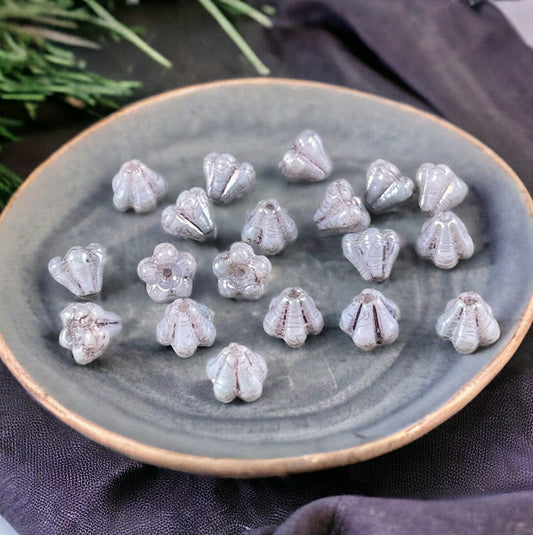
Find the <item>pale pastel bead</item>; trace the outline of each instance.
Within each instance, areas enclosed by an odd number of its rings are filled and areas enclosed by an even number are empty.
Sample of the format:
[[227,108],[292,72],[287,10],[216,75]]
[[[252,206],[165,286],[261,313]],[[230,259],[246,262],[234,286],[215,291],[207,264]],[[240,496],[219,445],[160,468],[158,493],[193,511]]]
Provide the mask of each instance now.
[[216,330],[212,321],[214,314],[207,306],[188,298],[179,298],[167,306],[162,320],[158,324],[156,330],[156,338],[159,343],[166,346],[170,345],[178,356],[182,358],[189,358],[195,353],[198,347],[209,347],[214,343],[216,336]]
[[299,134],[295,140],[292,148],[284,154],[279,164],[279,168],[282,174],[290,180],[294,181],[299,180],[305,180],[314,182],[323,180],[329,176],[332,170],[332,164],[325,150],[320,136],[315,132],[311,130],[304,130]]
[[456,351],[463,354],[471,354],[481,346],[487,346],[496,342],[500,336],[500,328],[494,316],[491,308],[480,295],[474,292],[464,292],[454,299],[450,300],[447,304],[444,312],[439,318],[436,325],[438,336],[451,341]]
[[182,191],[176,201],[175,205],[170,205],[163,210],[161,220],[163,230],[168,233],[186,239],[190,239],[203,242],[212,237],[216,237],[216,227],[212,217],[207,194],[202,188],[194,187],[189,190]]
[[430,219],[426,221],[423,225],[415,247],[417,252],[421,257],[431,259],[436,266],[443,269],[450,269],[456,266],[459,260],[468,258],[472,256],[474,252],[474,243],[464,224],[460,218],[452,212],[439,212]]
[[263,325],[265,332],[271,336],[283,339],[291,347],[296,348],[302,346],[309,334],[318,335],[323,330],[324,324],[323,316],[316,306],[313,300],[301,287],[288,287],[283,290],[280,295],[270,301],[269,310],[264,319]]
[[340,179],[333,182],[327,187],[324,198],[314,216],[314,221],[319,229],[333,233],[344,233],[357,232],[367,228],[370,223],[370,217],[359,197],[355,196],[352,188],[349,182],[344,179]]
[[209,153],[204,159],[203,167],[207,185],[207,194],[209,198],[216,202],[226,204],[242,196],[254,186],[255,182],[255,172],[252,165],[245,162],[241,163],[237,161],[235,157],[230,154]]
[[382,231],[376,228],[370,228],[364,231],[354,234],[347,234],[343,236],[342,243],[343,254],[358,271],[365,281],[376,281],[381,282],[389,277],[394,263],[399,253],[400,247],[400,239],[397,233],[389,228]]
[[424,163],[419,168],[416,174],[415,180],[419,191],[419,206],[422,211],[426,211],[432,214],[439,212],[450,210],[462,202],[465,198],[469,189],[466,183],[453,172],[447,165],[441,164]]
[[265,361],[262,357],[245,346],[235,343],[231,343],[216,356],[208,361],[206,368],[207,375],[213,384],[213,389],[216,399],[224,403],[229,403],[237,397],[248,403],[257,400],[262,394],[264,381],[267,375],[267,366]]
[[121,329],[121,320],[117,315],[107,311],[95,303],[70,303],[59,313],[63,326],[59,336],[59,342],[61,346],[72,351],[75,362],[82,365],[86,365],[101,356],[107,348],[111,340]]
[[196,260],[190,253],[177,250],[175,246],[169,243],[161,243],[155,247],[153,255],[140,261],[137,267],[138,276],[146,285],[147,292],[151,299],[157,302],[163,302],[180,297],[187,297],[191,294],[196,267]]
[[213,272],[218,280],[218,290],[221,295],[228,298],[243,299],[257,299],[265,293],[265,282],[271,271],[271,262],[264,256],[256,255],[251,246],[243,242],[237,242],[232,244],[230,250],[221,253],[215,257],[212,266]]
[[113,203],[116,209],[120,211],[125,211],[131,208],[136,212],[142,213],[151,211],[156,207],[158,200],[164,196],[167,190],[167,184],[164,178],[137,159],[134,159],[123,164],[118,172],[114,177],[112,181],[112,186],[114,194],[113,199]]
[[266,199],[258,202],[256,206],[247,215],[245,224],[242,230],[241,236],[241,240],[251,245],[255,245],[262,249],[266,254],[273,255],[277,254],[283,250],[286,244],[296,240],[298,233],[295,222],[284,208],[280,206],[277,200],[273,199]]
[[375,213],[381,213],[393,210],[401,206],[412,197],[415,187],[414,183],[410,178],[403,176],[398,168],[394,164],[382,159],[378,159],[371,163],[367,171],[366,177],[367,181],[365,197],[365,201],[370,210]]
[[83,298],[92,296],[100,292],[102,287],[103,273],[103,269],[106,259],[106,251],[104,247],[97,243],[93,243],[85,247],[76,246],[69,249],[63,257],[55,257],[50,260],[48,266],[49,272],[54,279],[65,287],[75,295]]
[[339,324],[340,328],[350,336],[356,346],[365,351],[369,351],[380,345],[392,344],[399,337],[399,329],[398,320],[400,316],[400,311],[396,304],[378,291],[373,289],[365,289],[359,295],[355,297],[351,304],[343,310]]

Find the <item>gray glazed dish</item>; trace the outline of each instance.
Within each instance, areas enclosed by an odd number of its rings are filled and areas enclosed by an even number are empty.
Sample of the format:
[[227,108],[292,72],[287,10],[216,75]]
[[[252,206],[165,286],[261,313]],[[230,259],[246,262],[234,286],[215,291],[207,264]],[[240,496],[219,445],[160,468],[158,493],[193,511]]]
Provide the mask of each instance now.
[[[434,428],[473,399],[513,355],[532,321],[533,226],[531,198],[512,170],[487,147],[450,124],[406,106],[344,88],[285,80],[237,80],[182,89],[140,102],[95,125],[62,148],[31,175],[0,219],[0,277],[4,289],[0,312],[0,357],[28,391],[58,417],[95,441],[152,464],[188,471],[242,477],[302,472],[361,461],[402,446]],[[340,236],[322,236],[312,218],[331,179],[347,178],[361,197],[364,192],[366,167],[378,157],[392,161],[409,177],[423,161],[448,163],[472,188],[466,201],[455,210],[471,231],[477,252],[447,273],[416,256],[414,245],[425,216],[414,208],[373,218],[373,225],[398,231],[404,244],[390,278],[379,285],[365,282],[342,254]],[[96,241],[109,251],[100,304],[123,318],[123,332],[105,355],[85,368],[77,365],[57,341],[60,325],[58,313],[73,298],[47,274],[47,260],[73,246]],[[218,336],[214,345],[183,361],[155,340],[155,328],[166,306],[150,301],[135,268],[163,240],[196,255],[198,269],[191,297],[214,309]],[[210,267],[214,257],[239,239],[246,212],[262,198],[277,198],[296,221],[300,237],[272,260],[272,276],[265,296],[253,302],[232,301],[220,296]],[[213,207],[219,238],[206,244],[177,240],[161,231],[160,213],[184,189],[203,185],[202,158],[211,151],[228,152],[253,164],[258,175],[255,191],[229,205]],[[448,300],[466,290],[478,291],[492,307],[503,331],[499,342],[470,356],[458,355],[450,344],[435,335],[435,323]],[[208,360],[231,342],[243,343],[265,357],[269,370],[262,397],[257,402],[221,404],[214,397],[204,369]],[[354,296],[370,284],[395,301],[401,309],[400,336],[394,344],[368,353],[359,350],[338,327],[340,314]],[[261,324],[271,298],[288,286],[301,286],[311,294],[325,318],[325,330],[294,350],[264,332]],[[156,210],[150,214],[120,213],[113,208],[111,179],[123,162],[137,157],[169,180],[169,191]],[[318,184],[291,184],[277,171],[277,163],[296,134],[307,127],[319,131],[335,168],[330,179]]]

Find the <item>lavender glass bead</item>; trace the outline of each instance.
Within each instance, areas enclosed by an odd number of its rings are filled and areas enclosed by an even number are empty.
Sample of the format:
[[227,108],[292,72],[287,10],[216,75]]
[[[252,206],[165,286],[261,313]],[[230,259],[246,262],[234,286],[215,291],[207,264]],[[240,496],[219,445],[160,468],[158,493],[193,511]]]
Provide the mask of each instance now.
[[304,130],[299,134],[295,140],[292,148],[284,154],[279,164],[279,168],[282,174],[290,180],[294,181],[303,180],[314,182],[323,180],[329,176],[332,170],[332,164],[325,150],[320,136],[315,132],[311,130]]
[[120,211],[125,211],[131,208],[136,212],[142,213],[152,211],[156,207],[158,200],[164,196],[167,190],[167,184],[164,178],[160,175],[152,170],[136,158],[123,164],[118,172],[114,177],[112,181],[112,187],[114,192],[113,203],[116,209]]
[[298,231],[295,223],[286,210],[274,199],[266,199],[258,202],[255,208],[248,212],[245,224],[242,230],[241,237],[243,241],[251,245],[255,245],[259,247],[268,255],[275,255],[282,251],[287,243],[294,241],[298,235]]
[[270,302],[269,309],[264,319],[263,326],[266,333],[277,338],[281,338],[291,347],[296,348],[303,345],[309,334],[318,335],[323,330],[324,324],[323,316],[316,306],[313,300],[301,287],[288,287]]
[[370,228],[362,232],[343,236],[342,243],[343,254],[358,271],[365,281],[376,281],[381,282],[389,277],[394,263],[399,253],[400,247],[400,239],[397,233],[389,228],[382,231],[376,228]]
[[95,303],[70,303],[59,313],[63,326],[59,336],[59,342],[62,347],[71,350],[75,362],[82,365],[86,365],[101,356],[107,348],[111,340],[121,329],[121,320],[117,315],[107,311]]
[[163,318],[158,324],[156,330],[156,338],[159,343],[166,346],[170,345],[176,354],[182,358],[189,358],[194,354],[199,346],[208,347],[214,343],[216,336],[216,330],[212,321],[214,314],[208,307],[189,298],[179,298],[167,306]]
[[426,221],[423,225],[415,247],[417,252],[421,257],[431,259],[436,266],[442,269],[450,269],[456,266],[459,260],[468,258],[472,256],[474,252],[474,246],[473,241],[464,224],[460,218],[451,211],[436,213],[432,218]]
[[333,182],[327,187],[324,198],[314,216],[314,220],[320,230],[327,231],[333,233],[342,233],[357,232],[368,227],[370,223],[370,217],[360,198],[354,195],[352,187],[348,181],[344,179],[340,179]]
[[398,338],[399,332],[398,320],[400,316],[400,311],[396,304],[378,291],[373,289],[365,289],[359,295],[355,297],[351,304],[343,310],[339,324],[340,328],[350,336],[356,346],[365,351],[369,351],[380,345],[392,344]]
[[194,187],[189,190],[183,191],[178,197],[175,204],[167,207],[163,210],[161,220],[163,230],[168,233],[186,239],[190,239],[202,242],[211,237],[216,237],[216,227],[212,217],[207,194],[203,188]]
[[242,196],[254,186],[256,177],[254,169],[252,165],[247,162],[239,163],[233,155],[227,154],[210,153],[204,159],[203,168],[206,179],[207,187],[207,194],[209,198],[216,202],[226,204]]
[[487,346],[496,342],[500,336],[500,328],[494,316],[491,308],[480,295],[474,292],[464,292],[454,299],[450,300],[447,304],[444,312],[439,318],[436,325],[438,336],[451,341],[456,351],[463,354],[471,354],[481,346]]
[[77,246],[70,248],[63,257],[55,257],[50,260],[48,264],[48,269],[50,274],[57,282],[61,284],[78,297],[85,298],[91,297],[100,292],[102,287],[103,275],[103,270],[106,259],[106,250],[101,244],[93,243],[85,247]]
[[152,256],[145,258],[138,263],[137,270],[138,276],[146,285],[147,292],[151,299],[157,302],[163,302],[180,297],[187,297],[191,294],[196,267],[196,260],[190,253],[177,250],[175,246],[169,243],[161,243],[156,246]]
[[452,209],[463,201],[467,194],[469,189],[465,182],[454,173],[447,165],[441,164],[424,163],[419,168],[416,174],[415,180],[419,191],[419,206],[422,211],[426,211],[432,214]]
[[265,282],[271,271],[271,262],[264,256],[256,255],[251,246],[243,242],[237,242],[231,245],[230,250],[221,253],[215,257],[212,266],[213,272],[218,280],[218,290],[221,295],[228,298],[243,299],[257,299],[265,293]]
[[245,346],[235,343],[231,343],[218,354],[207,362],[206,373],[213,384],[213,391],[216,399],[224,403],[229,403],[237,397],[248,403],[257,400],[262,394],[264,381],[267,375],[267,365],[262,356],[252,351]]
[[414,183],[410,178],[403,176],[398,168],[394,164],[382,159],[378,159],[371,163],[367,171],[366,177],[367,181],[365,196],[365,201],[370,210],[375,213],[381,213],[390,211],[399,207],[405,203],[412,197],[415,187]]

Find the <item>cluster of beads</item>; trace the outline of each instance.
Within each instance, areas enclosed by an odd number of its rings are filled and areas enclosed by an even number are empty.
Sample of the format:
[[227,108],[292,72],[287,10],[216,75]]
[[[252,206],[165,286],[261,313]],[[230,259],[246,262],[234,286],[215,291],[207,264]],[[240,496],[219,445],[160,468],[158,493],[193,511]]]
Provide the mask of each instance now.
[[[73,357],[78,364],[85,365],[102,355],[109,345],[111,340],[121,330],[121,319],[115,314],[107,311],[95,303],[89,302],[81,303],[72,301],[59,313],[63,326],[59,338],[60,345],[72,351]],[[63,257],[55,257],[50,260],[48,266],[49,272],[54,279],[65,287],[77,297],[87,299],[92,298],[100,292],[102,287],[103,270],[106,259],[106,249],[98,243],[93,243],[85,247],[71,247]]]
[[[463,222],[450,210],[463,201],[469,188],[447,165],[422,164],[413,180],[404,176],[394,164],[380,159],[371,163],[367,171],[364,201],[357,197],[348,181],[341,178],[330,183],[313,218],[318,228],[325,233],[342,234],[342,252],[366,282],[381,282],[389,277],[400,248],[400,236],[393,230],[372,228],[370,213],[378,214],[399,209],[410,201],[417,189],[420,209],[432,215],[422,227],[415,249],[421,257],[430,259],[438,268],[449,269],[475,252],[473,242]],[[197,265],[194,257],[167,242],[156,245],[152,256],[140,260],[137,275],[145,283],[148,296],[157,303],[169,302],[156,329],[156,339],[160,344],[171,347],[180,358],[189,358],[201,347],[213,346],[216,336],[213,310],[190,298]],[[265,294],[267,281],[272,269],[270,259],[254,252],[254,246],[266,255],[276,255],[298,237],[296,223],[276,199],[260,200],[247,214],[240,241],[216,256],[211,269],[217,278],[220,296],[232,299],[259,299]],[[161,224],[164,231],[174,236],[203,242],[215,237],[217,232],[209,201],[227,205],[253,189],[256,177],[253,165],[239,162],[232,154],[212,152],[204,158],[203,167],[207,189],[196,187],[181,192],[175,203],[162,210]],[[396,304],[376,289],[366,288],[341,312],[339,328],[350,336],[356,346],[365,351],[396,341],[399,335],[400,310]],[[254,401],[260,397],[268,370],[264,358],[242,344],[232,343],[207,363],[206,373],[212,382],[215,398],[226,404],[237,397],[245,401]],[[436,326],[438,335],[451,341],[458,352],[468,354],[499,339],[500,330],[490,308],[478,294],[467,291],[448,303]],[[77,363],[86,364],[100,356],[120,329],[120,318],[93,303],[71,303],[60,313],[64,328],[60,335],[60,344],[71,350]],[[301,287],[287,287],[271,301],[263,320],[264,331],[269,335],[281,339],[291,348],[301,347],[309,335],[319,335],[324,327],[324,319],[311,296]],[[124,163],[112,181],[114,206],[121,211],[147,212],[154,209],[167,190],[166,180],[137,159]],[[72,247],[63,258],[57,257],[49,262],[50,274],[78,297],[89,298],[101,291],[105,249],[96,243],[85,247]],[[323,181],[331,174],[332,164],[317,133],[304,129],[278,163],[280,172],[291,181]]]
[[[157,303],[171,302],[166,308],[162,319],[156,326],[156,337],[159,343],[170,346],[180,358],[190,358],[200,346],[209,347],[215,342],[216,331],[213,321],[214,313],[208,307],[190,298],[196,269],[196,260],[190,253],[179,251],[172,243],[160,243],[155,247],[152,256],[142,259],[137,266],[137,275],[145,283],[148,296]],[[256,255],[251,245],[255,245],[269,255],[276,254],[297,237],[296,225],[285,209],[273,198],[258,203],[248,214],[242,233],[242,242],[234,243],[228,251],[219,254],[213,261],[212,269],[218,280],[219,294],[234,299],[258,299],[266,292],[265,283],[271,271],[270,261],[264,256]],[[209,153],[204,159],[203,166],[207,189],[195,187],[180,193],[174,205],[164,208],[161,218],[162,229],[171,235],[202,242],[215,237],[217,231],[211,212],[209,201],[226,204],[238,199],[255,186],[255,172],[252,164],[239,162],[230,154]],[[121,319],[94,303],[69,303],[60,314],[63,325],[59,338],[60,344],[71,351],[77,364],[88,364],[103,354],[112,339],[121,329]],[[262,357],[241,345],[233,343],[208,364],[207,372],[214,385],[215,396],[226,403],[236,397],[252,402],[260,396],[267,367]],[[53,278],[79,298],[90,299],[101,292],[106,252],[104,246],[94,243],[84,247],[71,247],[63,257],[56,257],[49,261],[49,271]],[[136,158],[123,164],[112,180],[113,204],[118,211],[132,210],[141,213],[152,211],[168,190],[166,179]],[[303,131],[280,162],[280,171],[290,179],[322,180],[330,173],[331,165],[319,136],[309,131]]]
[[[378,214],[399,209],[409,201],[417,189],[419,208],[433,216],[423,224],[414,248],[420,257],[429,259],[439,268],[450,269],[456,266],[459,260],[474,255],[474,245],[467,228],[458,216],[450,210],[465,200],[469,187],[447,165],[424,163],[419,167],[414,181],[404,176],[394,164],[380,159],[371,163],[367,171],[365,202],[371,212]],[[355,196],[349,182],[340,178],[329,185],[313,219],[320,230],[343,234],[342,243],[343,254],[366,281],[381,282],[389,277],[400,248],[401,239],[395,230],[370,228],[370,217],[361,200]],[[362,291],[341,314],[340,328],[351,337],[357,347],[364,350],[371,350],[377,346],[393,343],[398,337],[400,311],[396,304],[377,290],[368,288]],[[445,312],[437,323],[437,332],[441,337],[450,339],[458,352],[471,353],[480,346],[492,344],[499,338],[499,328],[490,308],[477,293],[467,292],[449,302]]]

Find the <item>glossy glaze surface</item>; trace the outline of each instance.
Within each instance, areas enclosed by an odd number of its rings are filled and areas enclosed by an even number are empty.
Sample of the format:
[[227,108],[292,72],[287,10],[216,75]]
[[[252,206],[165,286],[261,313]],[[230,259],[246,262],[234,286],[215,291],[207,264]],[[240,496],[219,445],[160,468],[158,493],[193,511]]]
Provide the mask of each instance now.
[[[73,141],[36,171],[3,214],[0,223],[0,278],[9,289],[0,308],[0,352],[5,362],[34,397],[68,423],[99,442],[146,461],[183,470],[247,476],[310,470],[359,461],[388,451],[417,438],[456,412],[483,388],[511,356],[530,324],[533,262],[533,229],[530,198],[512,171],[487,148],[446,123],[412,109],[368,95],[322,85],[272,80],[251,80],[189,88],[143,102],[99,124]],[[375,217],[374,225],[396,230],[405,241],[389,278],[379,288],[401,308],[404,319],[397,342],[370,353],[362,352],[338,327],[341,312],[353,296],[369,286],[343,256],[339,236],[323,236],[312,219],[329,183],[291,184],[279,173],[277,163],[293,134],[311,126],[320,131],[338,176],[350,177],[356,195],[364,195],[367,165],[384,155],[411,177],[423,161],[447,162],[469,184],[470,194],[455,210],[468,227],[479,250],[451,271],[440,270],[415,255],[414,246],[426,216],[416,208]],[[77,243],[86,244],[96,240],[108,249],[101,306],[122,316],[123,331],[106,353],[88,366],[77,366],[56,340],[61,329],[58,313],[73,297],[47,274],[47,261]],[[166,306],[150,301],[136,273],[136,264],[164,240],[195,255],[198,265],[192,297],[215,311],[216,342],[189,359],[180,359],[155,339],[155,329]],[[277,198],[295,219],[301,235],[274,258],[269,290],[261,299],[235,303],[219,295],[211,266],[214,257],[239,239],[246,212],[262,199]],[[202,243],[174,238],[163,232],[160,222],[162,206],[173,203],[180,192],[204,184],[201,169],[204,156],[215,148],[254,162],[258,178],[255,191],[227,206],[214,206],[212,215],[219,228],[218,239]],[[465,358],[435,333],[435,323],[448,301],[464,290],[477,291],[490,304],[502,328],[498,342]],[[204,372],[208,360],[233,341],[241,343],[265,357],[270,372],[261,397],[255,403],[219,403]],[[270,300],[289,285],[308,289],[324,317],[325,329],[296,350],[263,332],[261,325]],[[169,190],[156,211],[143,215],[119,212],[113,207],[110,178],[122,162],[137,156],[168,179]],[[41,222],[29,234],[27,221]],[[496,284],[505,273],[506,285]],[[136,137],[122,135],[135,129]]]

